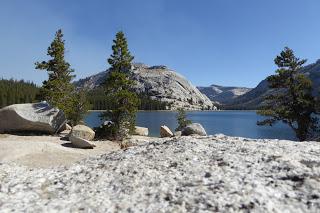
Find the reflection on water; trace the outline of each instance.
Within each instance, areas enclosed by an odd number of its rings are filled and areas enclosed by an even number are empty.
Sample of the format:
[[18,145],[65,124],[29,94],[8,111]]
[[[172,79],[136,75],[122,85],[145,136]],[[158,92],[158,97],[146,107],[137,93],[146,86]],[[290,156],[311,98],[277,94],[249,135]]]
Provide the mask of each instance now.
[[[263,119],[253,111],[220,111],[202,112],[196,111],[198,112],[187,112],[187,117],[194,122],[201,123],[209,135],[220,133],[231,136],[236,136],[252,138],[288,139],[292,140],[296,140],[296,139],[292,130],[284,124],[280,123],[272,127],[266,126],[256,126],[256,121]],[[164,111],[141,111],[137,113],[136,123],[138,126],[149,127],[149,136],[159,136],[160,128],[161,125],[166,125],[173,131],[177,126],[176,117],[176,112]],[[99,126],[101,123],[99,116],[100,112],[90,112],[85,119],[86,123],[90,126],[93,127]]]

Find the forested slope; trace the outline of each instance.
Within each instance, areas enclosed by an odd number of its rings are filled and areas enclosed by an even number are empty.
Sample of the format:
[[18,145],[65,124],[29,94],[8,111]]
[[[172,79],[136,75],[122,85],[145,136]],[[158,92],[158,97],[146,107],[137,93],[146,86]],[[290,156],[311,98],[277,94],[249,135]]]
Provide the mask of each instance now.
[[0,79],[0,106],[1,108],[8,105],[22,103],[36,102],[36,97],[39,91],[39,89],[34,83],[28,82],[21,80],[20,81],[11,79],[10,80]]

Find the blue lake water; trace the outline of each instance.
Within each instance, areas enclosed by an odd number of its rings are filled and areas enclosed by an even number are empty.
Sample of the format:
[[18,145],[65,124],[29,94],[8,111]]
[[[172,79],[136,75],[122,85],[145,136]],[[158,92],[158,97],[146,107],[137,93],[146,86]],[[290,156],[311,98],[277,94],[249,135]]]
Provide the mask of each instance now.
[[[294,132],[287,126],[285,124],[279,123],[271,127],[269,126],[256,126],[257,121],[262,120],[263,117],[258,115],[253,111],[210,111],[196,112],[187,112],[187,118],[194,122],[201,123],[209,135],[220,133],[231,136],[236,136],[252,138],[284,139],[295,140]],[[177,112],[165,111],[141,111],[137,113],[136,124],[138,126],[149,127],[149,136],[159,136],[160,132],[160,125],[167,125],[173,131],[177,126],[176,117]],[[97,127],[102,123],[99,117],[100,112],[91,112],[85,117],[85,122],[91,127]]]

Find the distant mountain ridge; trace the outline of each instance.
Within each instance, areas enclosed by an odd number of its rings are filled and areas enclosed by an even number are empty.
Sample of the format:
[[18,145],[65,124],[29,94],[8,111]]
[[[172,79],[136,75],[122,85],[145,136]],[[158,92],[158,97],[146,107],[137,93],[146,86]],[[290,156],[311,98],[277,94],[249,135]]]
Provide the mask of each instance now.
[[200,91],[201,92],[207,96],[211,101],[218,102],[221,104],[226,104],[232,102],[232,100],[250,91],[252,88],[241,87],[237,87],[223,86],[212,84],[211,86],[207,87],[197,87]]
[[[264,101],[264,97],[272,93],[274,91],[273,90],[269,88],[268,83],[269,82],[265,79],[259,83],[256,87],[243,95],[237,97],[230,102],[225,105],[224,108],[229,109],[257,109],[263,105]],[[320,88],[320,60],[317,60],[316,62],[305,66],[299,71],[309,77],[313,84],[313,95],[318,96],[319,96]]]
[[[269,87],[266,79],[262,80],[255,88],[221,86],[213,84],[207,87],[194,87],[186,78],[162,65],[158,66],[148,66],[137,62],[133,67],[134,78],[137,82],[136,90],[140,92],[146,92],[150,94],[153,99],[161,100],[171,102],[173,103],[173,109],[181,107],[191,110],[212,109],[213,107],[213,103],[217,103],[221,104],[222,108],[229,109],[257,109],[263,105],[264,97],[274,92]],[[314,63],[305,66],[299,71],[310,78],[313,84],[313,95],[320,96],[320,59]],[[107,71],[104,71],[80,80],[74,83],[77,87],[93,89],[99,86],[104,81]]]
[[[146,93],[153,99],[167,102],[172,104],[172,109],[176,109],[181,107],[187,110],[195,110],[212,109],[214,108],[213,104],[207,96],[203,94],[184,77],[176,72],[167,68],[167,67],[163,65],[157,66],[148,66],[144,64],[140,63],[134,63],[132,66],[132,79],[136,81],[135,90],[140,93]],[[109,71],[105,71],[88,77],[75,82],[76,87],[81,88],[86,88],[90,90],[94,89],[100,86],[104,81],[108,72]]]

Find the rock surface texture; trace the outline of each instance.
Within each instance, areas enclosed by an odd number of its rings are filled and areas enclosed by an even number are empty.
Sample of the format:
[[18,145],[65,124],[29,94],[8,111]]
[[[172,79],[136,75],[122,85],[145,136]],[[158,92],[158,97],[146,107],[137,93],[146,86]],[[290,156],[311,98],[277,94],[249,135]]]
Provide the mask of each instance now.
[[26,132],[28,131],[33,132],[37,132],[53,134],[64,128],[66,120],[63,112],[50,106],[50,105],[44,102],[40,103],[16,104],[5,107],[0,110],[0,132]]
[[167,139],[163,139],[107,154],[86,159],[68,168],[62,167],[47,169],[31,169],[9,164],[0,164],[0,211],[5,212],[13,210],[20,212],[46,212],[51,211],[82,212],[205,212],[319,212],[320,204],[320,143],[314,142],[298,142],[261,139],[257,140],[228,137],[221,135],[207,137],[183,137]]
[[202,136],[206,136],[207,134],[205,130],[201,124],[197,123],[193,123],[188,125],[184,128],[183,128],[181,133],[183,136],[187,136],[195,134],[198,135]]
[[160,129],[160,137],[163,137],[161,138],[166,137],[172,137],[173,135],[172,131],[168,128],[170,127],[165,126],[161,126]]
[[115,152],[84,160],[68,168],[62,167],[47,169],[34,169],[6,164],[0,164],[0,212],[6,212],[13,210],[20,212],[46,212],[51,211],[80,212],[205,212],[319,212],[320,204],[320,143],[314,142],[298,142],[261,139],[257,140],[216,135],[208,137],[184,137],[159,140]]
[[[184,77],[176,72],[167,68],[166,66],[149,66],[139,63],[135,63],[132,67],[133,74],[132,78],[137,82],[135,88],[137,92],[141,92],[146,93],[153,99],[164,101],[172,103],[172,109],[183,108],[187,110],[191,110],[212,109],[213,105],[209,98],[203,94]],[[75,83],[78,88],[83,88],[94,89],[100,85],[107,74],[107,72],[103,72],[78,81]]]
[[70,133],[70,137],[71,136],[75,137],[80,138],[91,141],[92,140],[93,140],[95,136],[95,132],[89,127],[84,125],[77,125],[73,127]]

